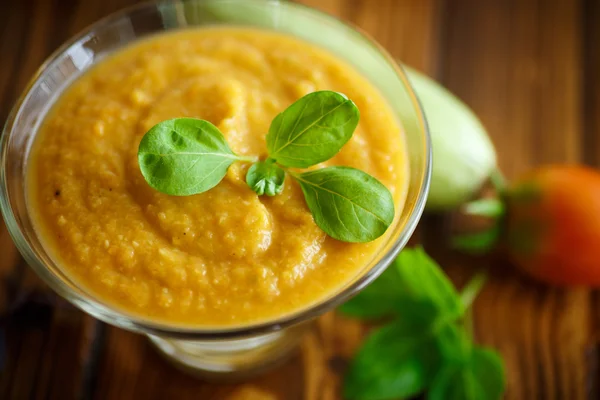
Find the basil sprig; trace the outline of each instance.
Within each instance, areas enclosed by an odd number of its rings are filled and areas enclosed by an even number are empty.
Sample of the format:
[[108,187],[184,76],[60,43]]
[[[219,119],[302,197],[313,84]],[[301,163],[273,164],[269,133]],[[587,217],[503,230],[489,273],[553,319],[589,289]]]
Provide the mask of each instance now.
[[362,171],[348,167],[328,167],[305,172],[291,171],[287,168],[308,168],[334,157],[350,139],[359,122],[359,111],[355,104],[344,95],[330,91],[319,91],[308,94],[291,105],[272,121],[266,140],[269,157],[263,161],[257,161],[257,157],[239,156],[231,150],[219,129],[207,121],[190,118],[180,118],[160,122],[148,131],[141,141],[138,150],[138,160],[142,174],[150,186],[159,191],[170,195],[185,196],[204,192],[216,186],[225,176],[230,165],[236,161],[253,162],[246,175],[246,181],[249,187],[259,195],[275,196],[283,190],[286,172],[299,183],[316,224],[331,237],[345,242],[368,242],[380,237],[393,222],[395,212],[393,198],[388,189],[375,178]]
[[344,397],[351,400],[392,399],[413,397],[427,390],[428,400],[496,400],[501,398],[505,388],[505,377],[502,359],[495,351],[474,345],[466,326],[469,318],[469,307],[486,280],[484,275],[476,275],[459,294],[438,265],[420,248],[403,250],[398,257],[378,279],[355,297],[340,307],[340,311],[350,316],[370,319],[387,317],[391,321],[373,332],[366,340],[352,361],[344,379]]

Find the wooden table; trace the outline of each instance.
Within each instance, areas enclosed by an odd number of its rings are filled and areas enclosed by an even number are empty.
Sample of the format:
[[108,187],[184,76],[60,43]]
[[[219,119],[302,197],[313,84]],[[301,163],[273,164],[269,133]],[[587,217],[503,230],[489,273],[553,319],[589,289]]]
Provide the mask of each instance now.
[[[500,156],[500,166],[509,178],[533,165],[551,162],[583,162],[600,167],[600,0],[302,0],[308,4],[342,17],[365,29],[398,58],[442,82],[474,109],[488,129]],[[217,385],[201,383],[174,370],[153,351],[143,337],[97,322],[49,292],[27,267],[16,252],[4,227],[0,222],[0,311],[4,315],[0,340],[5,342],[0,379],[0,398],[5,399],[307,399],[338,399],[340,380],[346,364],[367,330],[364,326],[331,313],[322,317],[313,331],[305,339],[300,353],[282,368],[242,385]],[[547,288],[519,276],[501,256],[471,258],[452,253],[444,247],[442,238],[454,225],[450,216],[437,216],[424,218],[415,239],[422,241],[460,287],[476,267],[491,267],[494,275],[475,305],[476,339],[501,351],[506,363],[508,375],[507,399],[599,399],[598,380],[600,309],[600,293],[584,289],[560,290]],[[5,119],[13,102],[43,59],[68,38],[93,21],[136,0],[3,0],[0,4],[0,121]]]

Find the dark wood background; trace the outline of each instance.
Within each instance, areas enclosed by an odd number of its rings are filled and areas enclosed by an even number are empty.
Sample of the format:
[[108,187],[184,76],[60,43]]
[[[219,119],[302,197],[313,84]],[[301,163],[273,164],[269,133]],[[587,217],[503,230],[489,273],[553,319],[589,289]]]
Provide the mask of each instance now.
[[[305,3],[339,16],[365,29],[397,58],[437,79],[473,108],[490,132],[499,154],[501,168],[509,178],[534,165],[552,162],[582,162],[600,167],[600,0],[301,0]],[[339,384],[346,364],[367,330],[364,326],[331,313],[322,317],[303,343],[300,353],[283,367],[256,380],[240,385],[217,385],[201,383],[170,368],[150,347],[144,338],[95,321],[49,292],[20,259],[2,223],[0,227],[0,399],[61,399],[83,398],[106,399],[334,399],[339,398]],[[475,268],[490,267],[494,276],[475,304],[475,328],[477,340],[500,350],[505,360],[508,374],[507,399],[600,399],[598,384],[600,297],[598,292],[585,289],[560,290],[548,288],[521,277],[501,255],[478,258],[463,257],[444,248],[443,236],[457,224],[452,216],[425,217],[416,236],[461,286]],[[4,120],[18,95],[42,60],[65,40],[95,20],[129,4],[136,0],[0,0],[0,121]]]

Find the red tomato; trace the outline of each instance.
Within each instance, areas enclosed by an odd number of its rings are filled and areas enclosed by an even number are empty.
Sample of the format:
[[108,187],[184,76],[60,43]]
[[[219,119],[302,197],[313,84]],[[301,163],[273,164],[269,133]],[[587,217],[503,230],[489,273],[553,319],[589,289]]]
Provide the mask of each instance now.
[[519,267],[532,276],[544,282],[559,285],[580,285],[600,287],[600,173],[590,168],[580,166],[552,165],[538,168],[514,182],[507,193],[506,243],[509,252]]

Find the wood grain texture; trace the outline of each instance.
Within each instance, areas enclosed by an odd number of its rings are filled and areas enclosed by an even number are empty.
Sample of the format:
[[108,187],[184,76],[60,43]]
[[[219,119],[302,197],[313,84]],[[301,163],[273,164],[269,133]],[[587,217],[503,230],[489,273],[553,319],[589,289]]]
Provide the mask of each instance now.
[[[585,15],[584,22],[584,42],[583,49],[586,59],[583,78],[585,87],[584,94],[583,116],[585,125],[584,136],[584,155],[586,163],[600,168],[600,50],[600,22],[600,2],[593,0],[585,0],[583,11]],[[598,355],[600,339],[600,294],[597,290],[593,295],[593,339],[595,343],[594,355]],[[597,358],[590,357],[592,362],[591,378],[589,385],[594,394],[600,393],[598,385],[600,381],[600,371]]]
[[[583,139],[582,106],[584,86],[581,73],[585,62],[582,45],[585,33],[581,24],[584,17],[581,3],[576,1],[490,1],[464,0],[447,3],[445,20],[455,23],[446,23],[443,37],[444,61],[440,73],[442,83],[464,100],[480,116],[498,150],[501,169],[510,177],[541,163],[583,162]],[[476,304],[475,311],[477,339],[502,351],[507,366],[509,387],[507,397],[513,399],[553,398],[578,399],[594,395],[588,389],[590,354],[595,352],[591,321],[592,312],[591,293],[586,290],[561,290],[544,287],[512,273],[503,273],[512,269],[509,262],[498,257],[493,260],[478,261],[503,272],[489,283]],[[450,258],[442,257],[452,276],[467,265],[477,265],[472,260],[462,260],[451,266]]]
[[[360,27],[387,48],[393,56],[435,78],[464,100],[480,117],[497,147],[501,169],[511,178],[529,167],[548,162],[584,162],[600,167],[600,2],[593,0],[301,0],[305,4],[330,12]],[[369,328],[331,313],[320,318],[304,340],[300,351],[284,366],[250,382],[236,385],[210,385],[181,373],[162,360],[143,337],[96,322],[51,294],[22,262],[0,222],[0,327],[7,343],[7,358],[0,365],[0,399],[164,399],[331,400],[340,398],[340,385],[345,367]],[[451,216],[429,216],[420,224],[421,240],[460,288],[477,268],[490,268],[492,278],[475,304],[475,331],[478,342],[500,349],[506,362],[508,377],[507,399],[598,399],[598,343],[600,328],[600,294],[586,290],[558,290],[539,285],[519,275],[500,253],[484,257],[468,257],[449,251],[441,239],[456,229],[457,221]],[[0,119],[4,121],[15,99],[44,58],[69,37],[96,20],[136,0],[21,0],[0,2]]]

